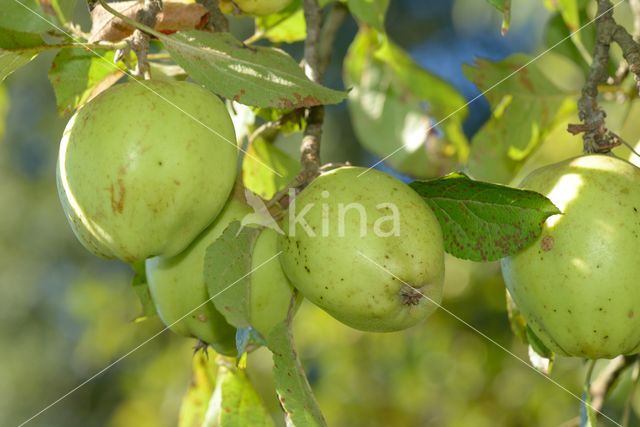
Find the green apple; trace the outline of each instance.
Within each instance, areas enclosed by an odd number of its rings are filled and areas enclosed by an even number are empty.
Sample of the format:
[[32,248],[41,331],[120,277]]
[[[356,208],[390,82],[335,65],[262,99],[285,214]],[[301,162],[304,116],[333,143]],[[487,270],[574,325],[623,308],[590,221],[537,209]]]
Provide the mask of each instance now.
[[249,15],[262,16],[272,14],[280,11],[287,7],[291,2],[293,0],[220,0],[220,6],[221,10],[226,13],[233,13],[236,6],[241,12]]
[[264,228],[256,240],[253,249],[251,265],[251,282],[249,294],[249,305],[250,325],[264,337],[268,338],[270,332],[274,326],[286,319],[293,294],[293,288],[283,271],[278,257],[278,233],[272,229]]
[[157,255],[173,256],[185,249],[203,229],[207,227],[221,210],[233,186],[236,174],[237,147],[233,125],[224,105],[215,95],[192,83],[184,82],[149,81],[144,83],[134,82],[118,85],[104,92],[80,109],[69,121],[61,141],[57,172],[59,196],[73,230],[83,245],[95,254],[108,258],[117,258],[132,263]]
[[174,257],[156,257],[146,260],[146,273],[150,291],[160,317],[169,328],[180,335],[196,337],[209,344],[221,354],[235,355],[235,329],[227,323],[222,315],[218,312],[210,299],[204,279],[204,261],[206,249],[218,238],[231,222],[241,219],[250,212],[250,208],[243,203],[232,198],[218,217],[185,251]]
[[522,182],[521,186],[547,196],[563,213],[547,219],[543,226],[543,232],[537,241],[516,255],[502,260],[502,269],[507,288],[531,328],[547,347],[561,355],[591,358],[611,358],[621,354],[631,354],[640,350],[640,288],[637,283],[640,272],[640,264],[635,255],[640,247],[640,170],[624,160],[604,155],[591,155],[568,160],[536,170]]
[[345,324],[360,330],[381,332],[402,330],[418,323],[434,311],[441,301],[444,270],[444,256],[442,232],[435,215],[419,195],[403,183],[382,172],[354,167],[343,167],[324,174],[315,180],[293,200],[283,223],[284,234],[279,239],[283,269],[295,287],[308,299]]

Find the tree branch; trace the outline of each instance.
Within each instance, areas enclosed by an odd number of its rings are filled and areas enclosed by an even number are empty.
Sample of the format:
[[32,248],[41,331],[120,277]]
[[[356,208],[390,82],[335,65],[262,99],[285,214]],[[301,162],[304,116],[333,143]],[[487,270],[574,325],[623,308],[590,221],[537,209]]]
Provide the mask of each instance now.
[[338,32],[348,14],[348,9],[344,4],[336,2],[328,14],[321,30],[319,51],[318,54],[318,64],[320,75],[323,75],[331,61],[331,55]]
[[583,88],[581,97],[578,102],[579,116],[582,123],[569,125],[568,131],[574,134],[583,133],[584,151],[588,153],[606,153],[623,142],[616,134],[608,130],[605,122],[606,114],[598,104],[598,86],[609,79],[608,71],[610,47],[613,42],[619,45],[628,64],[628,70],[633,73],[640,90],[640,47],[624,27],[618,25],[613,16],[613,6],[610,0],[597,0],[596,25],[596,44],[594,51],[593,60],[587,80]]
[[220,9],[219,4],[219,0],[198,0],[198,4],[199,3],[206,7],[209,12],[209,18],[207,28],[215,32],[229,32],[229,23],[226,17]]
[[[130,39],[131,49],[135,52],[138,59],[135,74],[139,76],[143,76],[147,79],[150,78],[149,69],[149,65],[147,57],[149,46],[150,35],[136,28]],[[136,13],[136,20],[144,25],[151,28],[155,27],[157,15],[162,9],[162,0],[144,0],[144,6]]]
[[[300,160],[302,168],[297,180],[302,187],[306,185],[319,175],[320,162],[320,147],[322,132],[322,126],[324,118],[324,106],[316,106],[307,109],[307,125],[304,131],[301,147],[301,156]],[[305,73],[310,80],[316,83],[320,82],[321,76],[319,65],[319,50],[321,31],[322,11],[318,4],[317,0],[304,0],[303,2],[307,33],[305,42],[303,66]]]
[[[303,67],[308,78],[316,83],[320,83],[324,72],[330,61],[331,54],[336,35],[346,15],[344,6],[335,4],[323,25],[322,12],[317,0],[303,0],[304,13],[307,29],[307,35],[305,43]],[[301,160],[302,171],[296,180],[299,187],[304,187],[320,174],[321,161],[320,152],[324,111],[324,106],[316,106],[308,109],[306,114],[307,122],[301,145]]]

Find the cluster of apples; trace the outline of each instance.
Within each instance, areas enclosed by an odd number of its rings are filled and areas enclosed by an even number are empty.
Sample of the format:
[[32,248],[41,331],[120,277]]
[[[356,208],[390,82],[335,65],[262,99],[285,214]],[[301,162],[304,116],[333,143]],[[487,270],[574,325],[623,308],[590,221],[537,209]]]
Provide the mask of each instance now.
[[[213,94],[190,82],[151,81],[123,83],[106,91],[81,108],[70,121],[61,140],[57,175],[60,199],[70,223],[81,243],[94,254],[135,264],[145,262],[149,287],[161,320],[175,332],[199,338],[224,355],[235,354],[235,331],[211,302],[204,278],[205,251],[233,221],[240,221],[252,211],[234,192],[239,159],[234,127],[224,104]],[[440,302],[444,268],[443,238],[437,219],[426,203],[408,186],[384,173],[346,166],[321,175],[296,197],[289,207],[304,213],[304,221],[297,221],[295,214],[284,216],[281,233],[272,228],[264,228],[253,245],[250,293],[246,300],[251,326],[266,338],[274,325],[285,318],[296,287],[301,294],[346,324],[359,329],[371,331],[394,331],[410,327],[431,314]]]
[[[223,354],[235,354],[235,330],[215,307],[205,285],[204,266],[205,251],[233,221],[239,221],[252,212],[244,201],[231,194],[237,177],[239,157],[233,124],[223,103],[215,95],[192,83],[152,81],[125,83],[109,89],[80,109],[70,120],[61,143],[57,175],[60,198],[74,232],[85,247],[97,255],[134,264],[145,262],[149,287],[160,317],[174,332],[199,338]],[[444,267],[443,237],[436,217],[424,201],[405,184],[381,172],[345,166],[320,175],[294,199],[280,224],[283,234],[271,228],[262,229],[252,248],[251,286],[246,303],[252,327],[265,337],[286,314],[295,290],[345,324],[364,331],[397,331],[413,326],[433,312],[441,302]],[[540,239],[519,253],[502,260],[502,270],[508,290],[533,331],[547,347],[560,355],[599,358],[636,353],[640,348],[640,169],[614,156],[592,155],[579,157],[536,170],[523,181],[522,187],[548,196],[563,213],[546,219]]]

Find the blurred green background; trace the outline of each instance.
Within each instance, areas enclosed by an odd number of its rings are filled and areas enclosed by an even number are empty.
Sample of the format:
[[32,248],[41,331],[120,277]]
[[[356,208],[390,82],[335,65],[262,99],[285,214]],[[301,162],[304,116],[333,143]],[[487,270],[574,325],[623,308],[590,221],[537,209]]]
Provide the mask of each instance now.
[[[65,221],[55,188],[55,163],[58,143],[67,117],[58,116],[47,74],[52,55],[43,55],[11,76],[0,87],[0,335],[0,426],[19,425],[131,350],[138,349],[28,423],[32,426],[63,426],[160,427],[176,425],[180,401],[190,382],[193,342],[167,332],[139,347],[163,327],[157,318],[135,323],[141,309],[130,284],[132,273],[124,264],[96,259],[79,245]],[[558,360],[551,377],[568,389],[564,390],[525,365],[528,349],[511,334],[505,309],[504,288],[497,264],[477,264],[448,258],[444,307],[458,318],[441,309],[426,322],[399,334],[369,334],[349,329],[305,301],[296,319],[296,336],[301,358],[330,426],[557,426],[576,418],[580,407],[574,395],[579,395],[586,366],[578,359]],[[549,13],[539,0],[515,2],[512,30],[505,38],[498,35],[501,17],[481,0],[393,0],[387,20],[391,37],[425,67],[452,81],[469,99],[478,91],[460,74],[460,63],[481,56],[497,59],[515,51],[539,51]],[[323,148],[326,161],[346,161],[366,165],[376,161],[357,146],[344,106],[330,108]],[[270,377],[270,356],[264,349],[250,355],[250,375],[275,414],[279,409]],[[472,134],[488,116],[486,101],[475,102],[466,129]],[[610,416],[619,416],[629,382],[625,378],[605,409]],[[333,55],[342,58],[356,30],[352,21],[342,30]],[[327,74],[327,85],[340,86],[341,64],[336,60]],[[248,34],[252,26],[248,19],[233,22],[235,31]],[[293,45],[291,52],[300,52],[300,45]]]

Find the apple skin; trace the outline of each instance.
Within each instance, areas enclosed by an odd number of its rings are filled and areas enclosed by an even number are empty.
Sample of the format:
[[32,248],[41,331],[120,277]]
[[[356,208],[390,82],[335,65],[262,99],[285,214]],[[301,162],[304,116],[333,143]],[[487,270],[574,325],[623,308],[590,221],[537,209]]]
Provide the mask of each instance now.
[[288,6],[292,0],[221,0],[220,5],[221,10],[225,13],[234,13],[234,3],[243,13],[256,16],[263,16],[279,12]]
[[278,246],[278,233],[272,229],[264,228],[254,243],[251,267],[252,271],[251,278],[251,284],[249,300],[250,325],[261,334],[264,338],[268,338],[273,327],[286,319],[291,300],[294,295],[294,288],[283,271],[277,255],[279,251]]
[[[371,170],[359,177],[366,169],[355,167],[343,167],[321,175],[299,194],[290,206],[290,212],[283,220],[284,235],[280,235],[281,261],[283,269],[293,284],[305,297],[343,323],[356,329],[377,332],[397,331],[413,326],[431,314],[441,302],[444,271],[444,256],[442,231],[435,215],[419,195],[403,183],[382,172]],[[392,203],[397,209],[398,233],[393,233],[393,222],[373,232],[380,218],[390,217],[391,207],[380,207],[380,203]],[[361,215],[355,210],[340,214],[339,205],[345,207],[352,202],[361,206],[366,214],[366,232],[361,238]],[[309,226],[315,230],[315,237],[308,234],[301,223],[292,221],[291,216],[302,214],[308,205],[312,208],[303,216]],[[323,224],[323,210],[330,212]],[[344,218],[342,227],[338,217]]]
[[64,210],[74,232],[82,244],[96,255],[134,263],[156,255],[173,256],[187,247],[221,210],[232,189],[236,175],[237,147],[233,125],[223,103],[213,94],[194,84],[186,82],[148,81],[144,85],[134,82],[117,85],[101,94],[78,111],[68,123],[61,142],[57,170],[58,191]]
[[546,195],[564,213],[546,219],[540,239],[514,256],[502,259],[502,270],[507,288],[532,329],[548,348],[560,355],[590,358],[612,358],[618,355],[636,353],[640,347],[640,288],[637,281],[640,276],[640,265],[637,255],[640,244],[640,170],[626,161],[603,155],[589,155],[568,160],[536,170],[522,182],[521,187]]
[[[206,249],[219,237],[231,222],[242,219],[245,215],[251,212],[250,208],[243,203],[232,198],[215,221],[183,252],[173,257],[156,257],[146,260],[146,271],[149,288],[160,318],[173,331],[181,335],[195,337],[209,344],[219,353],[231,356],[236,355],[235,338],[235,330],[216,309],[213,302],[202,303],[210,299],[204,279],[204,261]],[[182,319],[187,313],[199,306],[199,308]]]

